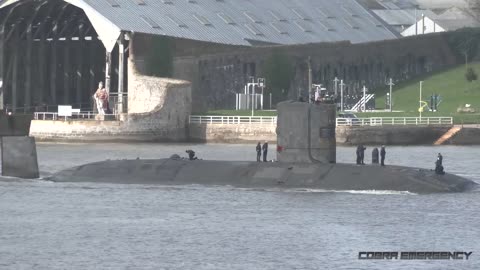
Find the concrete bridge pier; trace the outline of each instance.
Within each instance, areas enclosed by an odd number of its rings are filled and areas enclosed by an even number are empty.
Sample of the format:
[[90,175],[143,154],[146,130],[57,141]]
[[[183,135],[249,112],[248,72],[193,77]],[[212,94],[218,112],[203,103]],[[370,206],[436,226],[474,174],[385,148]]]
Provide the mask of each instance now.
[[28,136],[30,125],[32,118],[30,115],[20,115],[10,116],[2,114],[0,116],[0,134],[1,156],[1,160],[2,176],[16,177],[29,179],[38,178],[39,174],[35,139]]

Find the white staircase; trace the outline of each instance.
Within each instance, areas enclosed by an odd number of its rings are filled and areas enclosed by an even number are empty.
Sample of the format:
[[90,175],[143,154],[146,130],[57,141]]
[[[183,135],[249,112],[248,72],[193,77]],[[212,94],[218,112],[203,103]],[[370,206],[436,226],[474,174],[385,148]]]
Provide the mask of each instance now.
[[376,95],[372,94],[368,94],[364,96],[366,97],[361,96],[363,97],[351,108],[351,111],[356,111],[358,112],[362,107],[363,109],[364,104],[366,104]]

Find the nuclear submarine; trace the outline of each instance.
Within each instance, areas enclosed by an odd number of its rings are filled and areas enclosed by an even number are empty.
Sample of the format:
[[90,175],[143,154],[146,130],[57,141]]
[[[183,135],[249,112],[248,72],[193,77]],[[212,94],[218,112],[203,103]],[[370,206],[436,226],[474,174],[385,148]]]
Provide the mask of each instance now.
[[469,190],[478,185],[473,181],[451,174],[438,174],[431,170],[407,167],[343,164],[336,163],[336,149],[335,130],[336,108],[334,104],[312,104],[303,102],[288,101],[277,104],[277,160],[273,162],[264,162],[197,160],[184,159],[176,155],[166,159],[145,160],[141,159],[131,160],[111,160],[87,164],[61,171],[48,178],[53,181],[66,182],[94,182],[132,184],[187,185],[191,184],[210,185],[226,185],[243,188],[309,189],[339,191],[345,190],[352,191],[400,191],[420,194],[444,192],[461,192]]

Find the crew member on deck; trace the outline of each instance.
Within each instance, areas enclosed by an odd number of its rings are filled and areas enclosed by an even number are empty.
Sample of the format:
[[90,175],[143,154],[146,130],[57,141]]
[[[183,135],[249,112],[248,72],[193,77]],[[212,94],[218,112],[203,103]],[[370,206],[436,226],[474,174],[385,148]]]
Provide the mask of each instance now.
[[384,163],[386,154],[385,145],[382,145],[380,153],[381,159],[381,166],[385,166],[385,164]]
[[379,162],[379,152],[377,147],[375,147],[372,151],[372,164],[378,164]]
[[263,153],[263,162],[267,162],[268,145],[268,143],[266,140],[262,147]]
[[261,160],[261,155],[262,147],[260,142],[259,141],[256,147],[257,157],[257,162],[260,162]]
[[189,156],[189,160],[195,160],[199,159],[195,156],[195,152],[192,150],[186,150],[186,154],[187,152]]

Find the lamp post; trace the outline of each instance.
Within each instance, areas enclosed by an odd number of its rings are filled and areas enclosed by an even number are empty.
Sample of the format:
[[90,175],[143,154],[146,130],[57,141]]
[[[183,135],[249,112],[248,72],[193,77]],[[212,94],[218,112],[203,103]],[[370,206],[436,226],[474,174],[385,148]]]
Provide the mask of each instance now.
[[254,116],[254,112],[255,102],[254,98],[255,94],[255,84],[257,83],[251,83],[252,87],[252,117]]
[[393,96],[392,95],[392,89],[394,84],[392,79],[391,77],[388,85],[390,86],[389,91],[389,110],[390,112],[394,111],[392,109]]
[[311,61],[311,57],[309,56],[307,60],[308,70],[308,88],[309,86],[308,93],[308,97],[309,103],[312,103],[311,97],[312,83],[312,74]]
[[345,85],[343,80],[340,80],[340,88],[341,102],[340,100],[341,105],[340,107],[342,112],[344,111],[344,107],[343,96],[344,87]]
[[338,82],[340,81],[336,76],[334,80],[333,79],[334,85],[334,93],[335,97],[337,96]]
[[366,93],[367,89],[365,85],[363,88],[363,112],[367,111],[366,110]]
[[252,82],[248,83],[247,84],[248,93],[250,93],[250,87],[252,87],[251,94],[251,104],[252,116],[254,116],[254,113],[256,102],[257,104],[256,99],[255,86],[258,86],[262,88],[262,94],[261,107],[263,110],[263,90],[265,86],[265,78],[258,78],[257,82],[255,82],[255,78],[254,77],[250,77],[250,78]]
[[419,98],[419,117],[421,122],[422,113],[423,109],[422,104],[422,91],[423,81],[420,81]]
[[263,110],[264,104],[264,89],[266,85],[265,84],[265,78],[258,78],[258,85],[261,89],[261,101],[260,99],[261,106],[261,110]]

